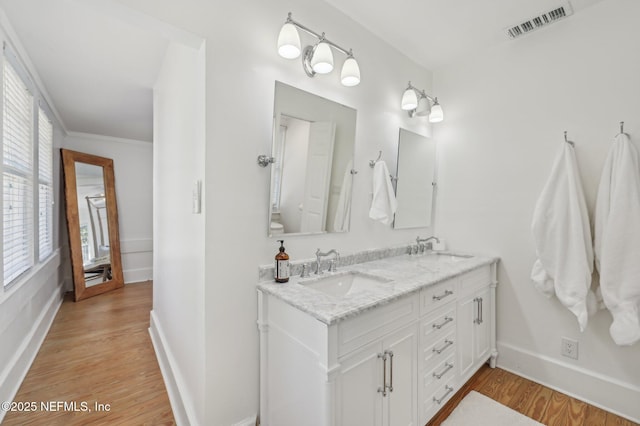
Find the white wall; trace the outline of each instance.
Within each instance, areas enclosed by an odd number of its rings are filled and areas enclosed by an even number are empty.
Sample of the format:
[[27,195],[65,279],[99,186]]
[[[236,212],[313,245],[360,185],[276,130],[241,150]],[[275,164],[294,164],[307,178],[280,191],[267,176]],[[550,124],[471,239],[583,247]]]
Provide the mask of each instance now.
[[203,180],[205,165],[204,114],[204,47],[199,51],[172,43],[168,49],[154,89],[154,153],[153,157],[154,205],[153,213],[154,235],[154,284],[151,332],[178,424],[211,424],[204,421],[205,383],[205,215],[192,213],[192,189],[194,180]]
[[[206,273],[205,296],[206,364],[206,424],[230,425],[254,415],[258,409],[258,346],[256,289],[258,265],[272,262],[277,250],[276,238],[266,238],[269,201],[269,169],[256,166],[256,156],[270,153],[273,118],[274,81],[278,80],[354,108],[358,111],[354,167],[359,171],[354,181],[351,228],[349,233],[285,238],[285,245],[292,259],[311,258],[318,247],[324,249],[335,248],[344,253],[413,241],[417,234],[430,235],[428,228],[396,231],[366,218],[370,202],[371,172],[367,162],[383,150],[383,159],[395,159],[399,126],[430,136],[427,124],[411,121],[399,107],[402,92],[408,80],[431,93],[430,73],[403,56],[341,13],[324,3],[311,1],[272,1],[244,0],[225,4],[223,9],[218,3],[192,0],[180,3],[168,0],[120,0],[126,4],[173,25],[200,35],[206,39],[206,183]],[[290,9],[295,19],[318,31],[325,31],[330,39],[353,49],[362,70],[362,83],[354,88],[343,87],[339,82],[339,71],[344,57],[335,54],[337,72],[311,79],[304,74],[299,60],[284,60],[277,55],[276,42],[279,31]]]
[[[0,401],[12,401],[33,361],[62,301],[64,290],[64,266],[69,260],[67,249],[60,247],[63,242],[59,225],[63,219],[61,198],[62,186],[54,184],[53,235],[54,253],[43,262],[35,266],[8,289],[0,288]],[[16,52],[35,81],[39,91],[44,91],[37,73],[31,65],[30,61],[1,9],[0,10],[0,41],[12,44]],[[59,150],[64,133],[56,118],[52,117],[54,125],[53,146],[54,146],[53,161],[54,171],[53,182],[60,182],[60,159]],[[7,412],[0,410],[0,423]]]
[[[592,213],[603,163],[622,119],[635,144],[640,147],[640,52],[638,48],[640,3],[632,0],[606,0],[563,21],[514,41],[510,41],[435,72],[434,83],[439,97],[446,106],[446,118],[436,132],[440,153],[438,231],[454,247],[498,254],[502,260],[499,272],[498,317],[499,365],[553,386],[635,419],[640,420],[640,367],[640,344],[630,347],[617,347],[609,336],[610,314],[604,311],[591,319],[587,330],[581,334],[574,316],[555,300],[547,300],[533,288],[529,276],[535,257],[530,225],[535,202],[549,174],[553,159],[563,142],[563,130],[576,144],[576,152],[589,207]],[[579,340],[579,361],[560,357],[560,339],[562,335]]]
[[130,283],[148,280],[152,279],[152,269],[153,231],[152,222],[153,200],[153,179],[152,168],[153,145],[148,142],[116,138],[90,134],[71,132],[64,139],[64,148],[113,159],[114,165],[115,180],[123,270],[125,283]]

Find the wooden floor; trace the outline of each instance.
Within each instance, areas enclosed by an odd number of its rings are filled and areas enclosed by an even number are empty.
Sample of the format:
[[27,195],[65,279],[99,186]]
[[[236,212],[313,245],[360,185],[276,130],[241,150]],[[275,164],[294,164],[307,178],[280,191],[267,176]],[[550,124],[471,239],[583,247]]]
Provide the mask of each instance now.
[[[129,284],[120,289],[76,303],[68,296],[63,303],[44,342],[14,401],[36,403],[38,409],[34,412],[8,412],[2,425],[175,425],[167,394],[148,332],[150,311],[152,304],[152,282],[136,284]],[[61,411],[42,411],[41,402]],[[109,404],[109,411],[96,411],[96,403],[103,404],[103,410]],[[75,404],[78,411],[69,411],[74,405],[58,406],[58,402]],[[83,410],[83,401],[91,412]]]
[[549,426],[638,426],[637,424],[571,397],[516,375],[498,368],[492,369],[485,365],[479,371],[440,411],[427,425],[434,426],[441,424],[468,393],[474,390],[491,398],[498,402],[539,422]]

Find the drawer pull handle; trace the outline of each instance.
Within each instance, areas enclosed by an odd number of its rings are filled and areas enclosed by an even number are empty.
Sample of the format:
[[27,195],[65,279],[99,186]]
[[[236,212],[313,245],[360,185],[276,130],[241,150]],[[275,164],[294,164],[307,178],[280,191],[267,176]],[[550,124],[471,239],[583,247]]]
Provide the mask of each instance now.
[[436,379],[441,379],[449,370],[453,368],[453,364],[447,363],[445,363],[446,368],[440,373],[439,374],[434,372],[433,375]]
[[445,290],[445,292],[441,295],[433,295],[432,298],[433,301],[439,301],[444,298],[446,297],[454,294],[454,292],[450,290]]
[[445,386],[446,392],[440,399],[437,399],[434,395],[433,400],[433,402],[435,402],[440,405],[445,398],[453,391],[453,387]]
[[445,339],[445,343],[443,347],[439,349],[438,349],[434,347],[432,351],[437,354],[439,354],[442,352],[454,343],[454,342],[447,339]]
[[382,382],[383,386],[378,388],[377,391],[378,393],[382,393],[383,398],[384,397],[388,396],[386,391],[387,387],[386,382],[386,370],[387,352],[383,352],[385,353],[380,353],[378,354],[378,358],[382,358],[383,362],[383,373],[382,378],[383,378]]
[[390,392],[393,392],[393,358],[394,354],[393,351],[388,350],[384,352],[386,353],[384,354],[388,354],[390,361],[390,376],[389,374],[390,379],[390,383],[387,387]]
[[433,324],[432,327],[439,330],[440,329],[448,323],[453,321],[453,318],[451,317],[445,316],[444,320],[442,323],[438,324]]

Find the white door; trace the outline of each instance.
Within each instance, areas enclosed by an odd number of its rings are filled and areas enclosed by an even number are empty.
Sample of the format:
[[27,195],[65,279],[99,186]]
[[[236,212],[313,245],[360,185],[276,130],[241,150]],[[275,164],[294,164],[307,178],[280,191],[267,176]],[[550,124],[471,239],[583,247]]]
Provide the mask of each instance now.
[[385,407],[387,412],[385,413],[386,425],[391,426],[417,426],[417,419],[418,409],[416,405],[418,400],[417,396],[418,376],[417,364],[418,352],[417,343],[418,339],[417,324],[414,324],[391,335],[384,339],[384,347],[387,352],[387,382],[390,387],[387,395],[388,403]]
[[337,426],[346,426],[364,425],[371,426],[382,426],[382,404],[386,402],[387,398],[383,398],[382,393],[378,391],[384,386],[383,370],[383,363],[379,355],[383,353],[382,341],[377,341],[340,360],[340,373],[337,380],[336,410]]
[[474,334],[477,321],[478,310],[477,295],[474,294],[462,297],[458,303],[458,318],[457,339],[458,361],[460,377],[464,380],[470,372],[474,364],[475,353]]
[[475,344],[475,361],[480,361],[484,362],[489,356],[490,352],[491,311],[490,288],[486,288],[476,294],[479,300],[478,304],[480,309],[479,316],[479,323],[476,324],[474,336]]
[[333,154],[335,135],[335,122],[313,122],[310,126],[308,152],[307,157],[306,172],[301,221],[301,232],[320,232],[325,231],[325,227]]

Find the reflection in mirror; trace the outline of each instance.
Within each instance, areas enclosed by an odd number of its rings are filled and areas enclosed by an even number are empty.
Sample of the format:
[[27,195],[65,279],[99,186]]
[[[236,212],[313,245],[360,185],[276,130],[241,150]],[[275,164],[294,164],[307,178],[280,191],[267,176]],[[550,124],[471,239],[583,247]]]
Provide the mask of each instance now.
[[396,197],[398,206],[395,216],[394,229],[424,227],[432,226],[432,211],[435,195],[436,143],[432,139],[400,128],[398,148]]
[[356,111],[353,109],[276,81],[274,111],[274,132],[271,156],[276,160],[272,164],[268,235],[321,233],[328,232],[344,232],[349,230],[353,158],[355,138]]
[[65,183],[65,195],[67,219],[74,283],[74,293],[76,301],[120,287],[124,285],[120,254],[118,232],[118,221],[112,160],[105,158],[63,149],[62,153]]
[[111,266],[108,233],[108,223],[103,171],[101,167],[94,165],[82,163],[75,163],[76,183],[79,223],[85,286],[89,287],[111,279]]

